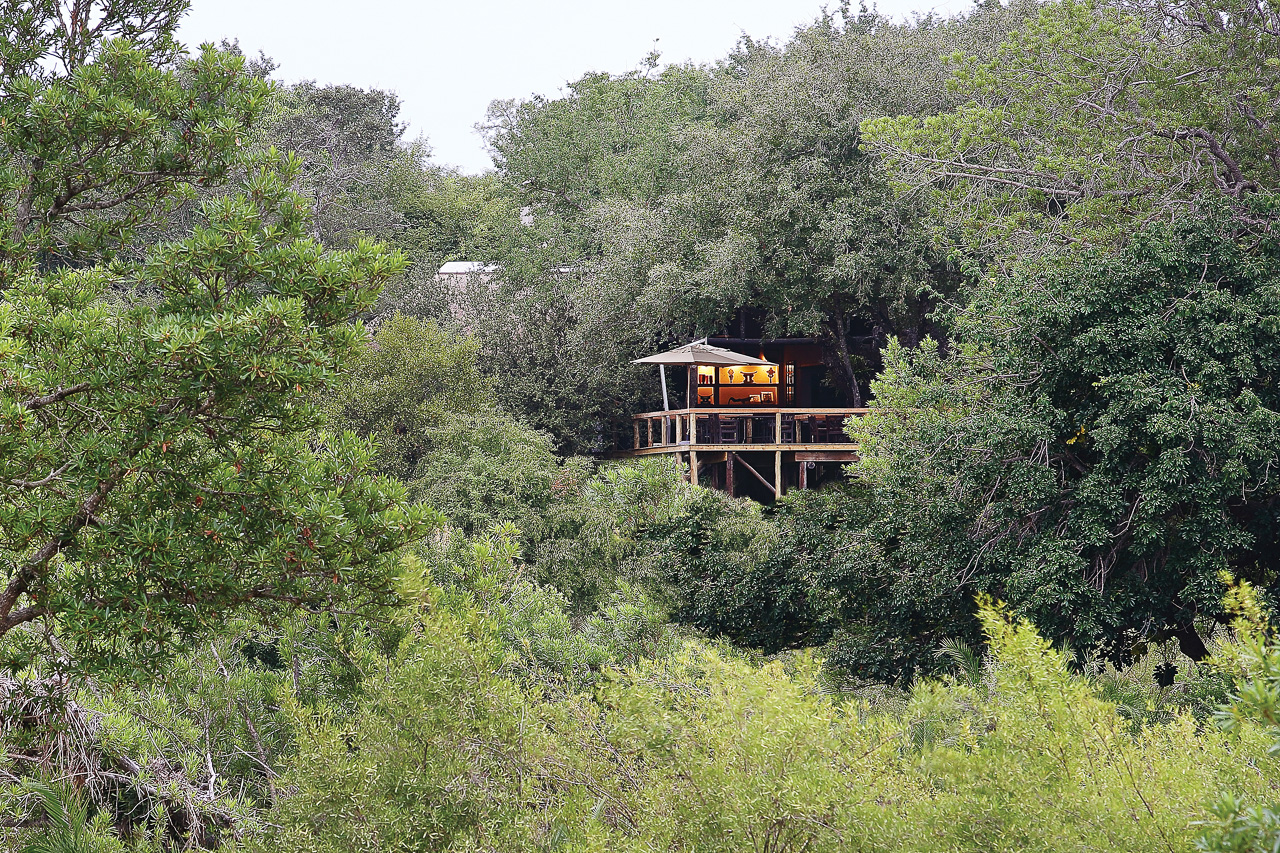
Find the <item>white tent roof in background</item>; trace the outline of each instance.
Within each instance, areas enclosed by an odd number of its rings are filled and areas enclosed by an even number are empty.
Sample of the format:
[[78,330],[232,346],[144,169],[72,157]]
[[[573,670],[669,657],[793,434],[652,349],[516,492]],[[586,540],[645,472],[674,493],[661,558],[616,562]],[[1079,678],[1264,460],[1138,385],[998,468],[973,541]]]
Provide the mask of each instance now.
[[496,265],[487,265],[477,262],[454,261],[445,263],[439,268],[438,273],[445,275],[474,274],[472,273],[491,272],[496,271]]

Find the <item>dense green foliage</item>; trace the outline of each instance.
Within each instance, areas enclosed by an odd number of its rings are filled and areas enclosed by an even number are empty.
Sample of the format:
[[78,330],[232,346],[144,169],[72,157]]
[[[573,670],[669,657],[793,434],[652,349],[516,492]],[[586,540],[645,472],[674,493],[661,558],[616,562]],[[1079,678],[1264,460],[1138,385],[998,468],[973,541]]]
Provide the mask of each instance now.
[[[1192,849],[1198,835],[1213,849],[1266,801],[1278,773],[1271,734],[1257,723],[1258,704],[1244,697],[1234,706],[1232,730],[1214,732],[1183,712],[1138,730],[1026,625],[983,611],[993,655],[975,680],[928,684],[892,702],[833,696],[821,689],[813,662],[802,656],[760,667],[695,644],[684,644],[662,659],[615,673],[593,695],[551,701],[501,674],[511,653],[484,614],[443,606],[437,590],[412,612],[397,651],[368,659],[366,694],[354,716],[335,706],[283,702],[299,746],[276,785],[283,792],[269,823],[248,831],[245,849],[360,850],[528,849],[555,843],[568,849],[736,849],[768,839],[773,849],[988,850]],[[1251,653],[1271,667],[1275,652],[1245,643],[1236,659],[1247,670]]]
[[[80,28],[45,45],[35,35],[57,17],[51,4],[13,22],[9,51],[30,42],[30,53],[8,57],[0,118],[5,191],[0,227],[7,236],[0,250],[0,370],[4,370],[0,527],[5,551],[0,636],[52,614],[78,665],[147,666],[172,640],[204,632],[211,617],[254,601],[302,603],[329,600],[337,587],[384,599],[390,590],[382,556],[425,530],[426,513],[404,508],[401,486],[365,476],[367,450],[346,436],[307,439],[317,420],[305,397],[326,385],[361,333],[346,320],[373,303],[381,283],[400,268],[400,258],[368,243],[329,253],[307,237],[307,203],[287,188],[299,163],[276,154],[242,160],[236,150],[263,96],[263,82],[245,71],[242,59],[207,49],[195,60],[182,60],[162,27],[150,41],[101,40],[116,27],[142,26],[160,13],[149,4],[110,6],[90,44]],[[193,233],[131,262],[114,258],[139,222],[192,184],[220,180],[234,163],[244,174],[231,196],[207,201]],[[7,639],[6,656],[29,656],[28,633]]]
[[960,341],[951,358],[940,359],[934,349],[891,347],[876,389],[879,410],[856,427],[865,454],[857,469],[876,492],[878,537],[868,561],[879,577],[879,590],[865,589],[867,614],[888,605],[908,618],[896,620],[900,637],[955,636],[965,600],[976,589],[998,594],[1032,617],[1044,632],[1081,650],[1099,648],[1121,657],[1133,643],[1173,633],[1191,655],[1198,653],[1197,620],[1220,618],[1224,569],[1268,587],[1276,576],[1276,495],[1270,477],[1277,445],[1278,296],[1276,247],[1270,236],[1232,233],[1233,220],[1214,219],[1146,233],[1115,255],[1092,253],[1065,264],[1046,264],[985,283],[953,325]]

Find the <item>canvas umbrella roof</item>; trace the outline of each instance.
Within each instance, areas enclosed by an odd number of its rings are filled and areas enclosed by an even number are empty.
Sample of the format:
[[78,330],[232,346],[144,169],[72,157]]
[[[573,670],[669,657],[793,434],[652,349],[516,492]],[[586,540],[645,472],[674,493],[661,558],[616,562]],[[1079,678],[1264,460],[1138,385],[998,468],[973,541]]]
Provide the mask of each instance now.
[[633,364],[656,364],[660,365],[664,410],[670,410],[667,391],[665,365],[676,365],[763,366],[773,364],[765,360],[745,355],[723,348],[707,344],[704,340],[690,343],[669,351],[634,360]]
[[665,352],[634,360],[633,364],[686,365],[717,365],[726,366],[749,365],[770,365],[772,362],[738,353],[727,349],[710,345],[703,342],[694,342]]

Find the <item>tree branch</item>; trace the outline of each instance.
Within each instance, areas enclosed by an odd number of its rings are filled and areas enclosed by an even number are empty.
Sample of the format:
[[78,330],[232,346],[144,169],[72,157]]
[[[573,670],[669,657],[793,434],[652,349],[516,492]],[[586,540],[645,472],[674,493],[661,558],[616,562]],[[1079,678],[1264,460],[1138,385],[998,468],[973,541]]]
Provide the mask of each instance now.
[[83,382],[66,388],[61,387],[47,395],[30,399],[22,404],[27,411],[35,411],[58,402],[75,394],[89,390],[93,386],[88,382]]

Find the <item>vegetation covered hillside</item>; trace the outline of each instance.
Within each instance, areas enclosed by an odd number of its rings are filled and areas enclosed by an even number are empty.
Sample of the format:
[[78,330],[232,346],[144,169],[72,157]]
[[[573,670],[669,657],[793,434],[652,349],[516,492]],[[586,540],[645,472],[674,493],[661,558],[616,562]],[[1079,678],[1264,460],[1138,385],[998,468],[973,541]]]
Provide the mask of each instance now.
[[[495,169],[475,177],[436,166],[425,142],[407,142],[393,93],[274,80],[274,62],[228,43],[188,50],[173,37],[185,0],[0,0],[0,852],[503,850],[870,851],[1275,850],[1280,843],[1280,652],[1277,640],[1280,468],[1280,10],[1247,0],[984,3],[956,17],[896,22],[843,4],[776,45],[745,38],[714,65],[664,65],[656,53],[627,75],[586,74],[557,97],[493,103],[484,125]],[[849,428],[860,453],[842,481],[763,505],[697,486],[661,457],[612,461],[633,413],[657,408],[657,386],[631,359],[698,336],[744,330],[813,340],[842,394],[871,411]],[[466,287],[445,286],[435,271],[457,259],[486,265]]]

